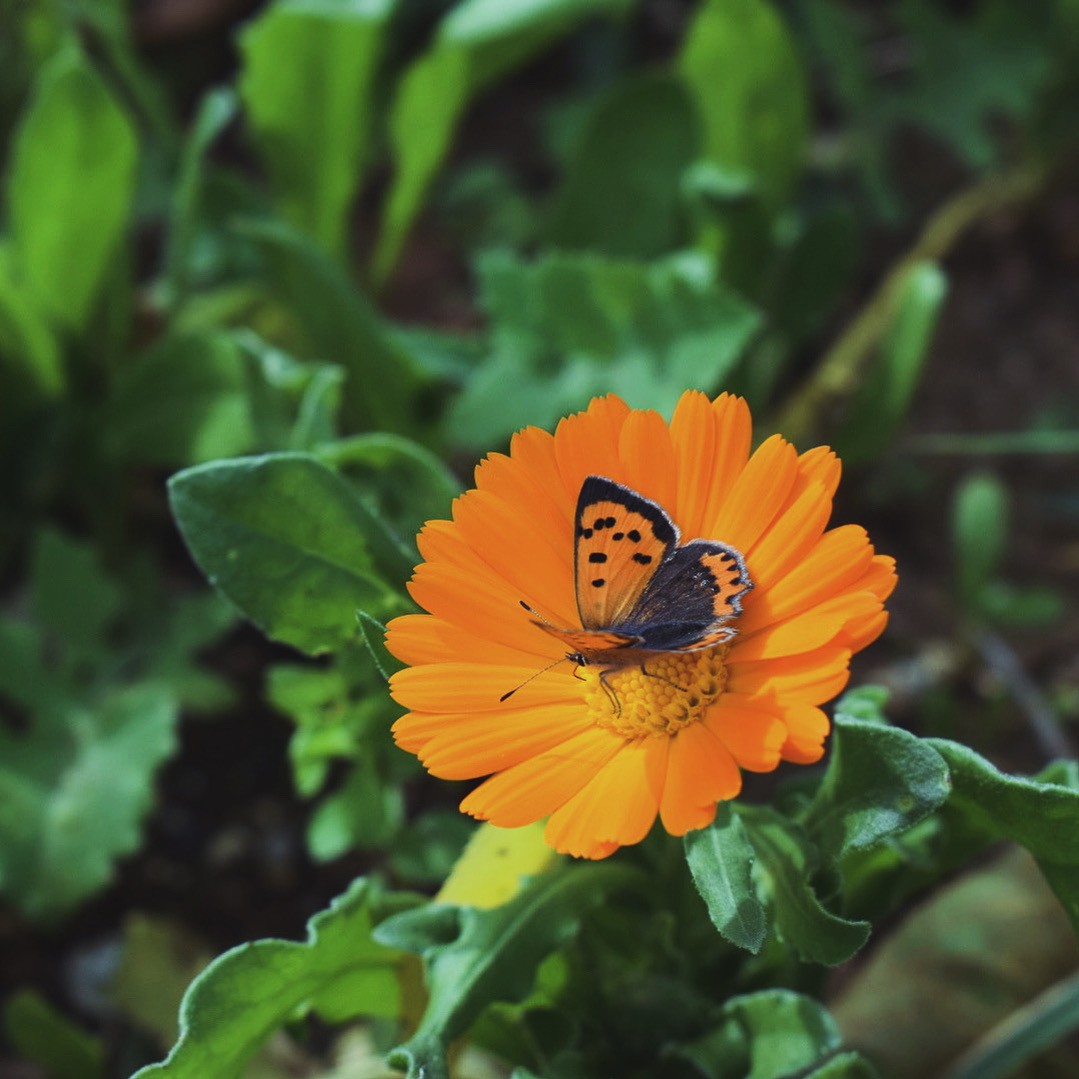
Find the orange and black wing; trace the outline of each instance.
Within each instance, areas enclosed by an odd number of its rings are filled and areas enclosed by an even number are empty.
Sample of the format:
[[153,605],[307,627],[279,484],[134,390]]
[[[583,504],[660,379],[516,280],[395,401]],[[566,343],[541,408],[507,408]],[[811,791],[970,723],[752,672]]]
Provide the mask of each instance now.
[[652,651],[679,651],[694,650],[720,643],[734,634],[729,623],[742,612],[742,599],[752,586],[742,555],[732,547],[715,541],[695,540],[674,550],[651,579],[627,621],[618,629],[640,637],[640,647]]
[[576,511],[575,548],[575,578],[577,603],[582,627],[587,630],[621,629],[631,617],[639,601],[679,539],[678,529],[662,507],[622,484],[600,476],[588,476],[582,485]]

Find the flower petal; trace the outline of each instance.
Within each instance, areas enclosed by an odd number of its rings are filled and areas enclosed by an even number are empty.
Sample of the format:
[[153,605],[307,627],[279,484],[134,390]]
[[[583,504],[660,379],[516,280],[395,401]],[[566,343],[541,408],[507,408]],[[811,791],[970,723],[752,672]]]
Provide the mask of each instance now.
[[605,856],[618,846],[640,842],[648,832],[655,820],[663,790],[670,740],[666,737],[649,737],[625,744],[580,791],[552,814],[545,831],[545,840],[559,852],[592,858]]
[[410,710],[421,712],[445,712],[450,701],[455,712],[509,712],[515,707],[540,704],[555,705],[581,701],[580,682],[565,670],[553,669],[541,677],[534,678],[518,690],[510,706],[502,700],[504,695],[537,672],[531,668],[496,666],[482,662],[441,662],[406,668],[393,674],[389,682],[393,699]]
[[556,457],[566,497],[574,508],[583,481],[589,475],[601,475],[622,483],[629,482],[619,455],[619,441],[621,428],[630,410],[628,405],[614,394],[592,400],[586,411],[574,414],[560,421],[554,435]]
[[797,474],[797,455],[794,447],[776,434],[764,442],[753,455],[737,479],[719,511],[711,533],[742,552],[751,549],[782,508]]
[[780,760],[780,751],[788,736],[788,730],[773,706],[763,701],[751,701],[732,693],[721,698],[705,717],[704,723],[711,734],[718,738],[740,767],[749,771],[764,772],[775,770]]
[[677,492],[677,478],[675,456],[669,429],[662,416],[654,410],[634,410],[628,415],[620,433],[619,453],[633,488],[672,512]]
[[788,736],[781,749],[781,759],[795,763],[808,764],[816,763],[823,756],[825,739],[830,729],[830,722],[827,715],[818,707],[800,702],[784,700],[780,702],[782,718],[788,729]]
[[748,407],[742,398],[723,393],[712,403],[702,394],[691,392],[684,395],[675,410],[671,425],[671,437],[677,463],[678,489],[674,511],[685,538],[723,538],[715,529],[720,510],[737,478],[747,465],[751,443],[751,422]]
[[821,484],[814,482],[806,487],[792,504],[788,506],[750,550],[741,552],[746,556],[751,578],[757,589],[766,590],[794,569],[797,564],[808,556],[823,534],[832,510],[831,502]]
[[441,661],[483,661],[501,665],[522,666],[537,662],[535,653],[483,638],[455,624],[432,615],[410,614],[396,617],[388,624],[386,643],[391,653],[404,663],[412,666]]
[[603,728],[591,727],[554,749],[522,762],[494,775],[470,793],[460,804],[461,811],[503,827],[516,827],[536,821],[552,813],[587,784],[613,756],[625,746],[624,740]]
[[742,786],[741,774],[731,754],[703,723],[697,723],[683,729],[672,739],[667,777],[660,806],[661,817],[665,829],[673,835],[683,835],[690,830],[707,826],[714,819],[716,802],[736,797]]
[[573,565],[573,534],[570,528],[559,528],[558,523],[530,513],[525,505],[508,501],[478,489],[459,499],[454,508],[454,519],[465,542],[517,596],[538,602],[541,594],[544,610],[553,612],[557,622],[568,627],[576,616]]
[[397,743],[416,753],[431,774],[447,779],[472,779],[502,770],[561,745],[588,728],[587,716],[574,702],[561,706],[542,705],[518,708],[496,716],[489,713],[432,714],[410,713],[393,724]]
[[799,455],[799,471],[807,480],[818,482],[823,486],[829,500],[834,498],[841,476],[841,463],[835,452],[826,446],[818,446]]
[[[747,638],[737,637],[728,656],[729,663],[741,663],[752,660],[771,659],[807,652],[819,648],[843,633],[848,633],[851,626],[862,626],[875,619],[881,611],[881,601],[870,592],[859,592],[839,595],[791,618],[780,621],[755,633]],[[844,635],[843,644],[849,647],[849,638]]]
[[765,692],[777,695],[790,696],[809,704],[820,704],[837,695],[845,686],[849,677],[850,650],[827,645],[812,652],[782,658],[730,664],[727,682],[729,693],[759,694]]
[[825,533],[807,556],[784,577],[767,588],[755,588],[746,598],[744,612],[739,621],[739,631],[747,636],[782,619],[792,617],[843,591],[861,591],[858,582],[870,565],[873,549],[863,528],[848,524]]
[[[418,566],[407,588],[415,602],[432,614],[449,623],[460,626],[479,637],[535,657],[537,667],[558,658],[564,651],[553,637],[531,624],[531,616],[521,609],[518,596],[505,583],[493,578],[489,571],[472,573],[437,562],[427,562]],[[386,642],[393,652],[395,637],[391,635]],[[479,651],[474,658],[481,659],[484,653]]]

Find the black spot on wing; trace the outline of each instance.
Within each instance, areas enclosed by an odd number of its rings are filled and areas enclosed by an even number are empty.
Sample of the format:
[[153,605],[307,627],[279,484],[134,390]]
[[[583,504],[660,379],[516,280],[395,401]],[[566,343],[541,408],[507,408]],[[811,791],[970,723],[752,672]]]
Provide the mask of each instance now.
[[[621,484],[602,476],[591,475],[584,480],[578,498],[576,518],[579,525],[584,523],[584,515],[590,506],[603,501],[614,502],[648,520],[657,539],[664,545],[675,544],[679,537],[678,529],[664,509],[657,503]],[[614,517],[596,518],[592,526],[594,529],[615,527],[616,521]]]
[[714,623],[714,598],[720,589],[713,572],[700,561],[703,555],[727,554],[728,549],[719,544],[698,539],[676,549],[660,565],[627,620],[626,632],[641,632],[642,626],[658,627],[665,624],[704,625]]

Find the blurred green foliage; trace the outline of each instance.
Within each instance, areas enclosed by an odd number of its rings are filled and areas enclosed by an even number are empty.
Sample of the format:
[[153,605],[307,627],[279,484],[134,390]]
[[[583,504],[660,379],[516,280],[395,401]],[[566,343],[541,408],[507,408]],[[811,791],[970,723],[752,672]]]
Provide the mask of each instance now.
[[[360,850],[404,887],[442,881],[471,827],[434,797],[410,805],[418,765],[392,746],[381,623],[412,608],[405,588],[423,521],[446,516],[469,463],[526,423],[549,425],[599,392],[667,412],[686,387],[736,390],[800,440],[822,435],[863,471],[893,458],[950,288],[942,262],[966,227],[1004,203],[1030,197],[1075,155],[1079,9],[1073,0],[1045,4],[726,0],[671,5],[673,29],[643,0],[278,0],[258,6],[234,32],[234,61],[217,83],[154,62],[120,0],[0,0],[0,448],[5,464],[0,514],[0,892],[27,921],[55,924],[111,880],[116,860],[138,849],[158,770],[174,751],[182,717],[224,710],[234,694],[200,657],[243,617],[304,656],[268,667],[264,699],[293,724],[290,763],[315,862]],[[146,1075],[237,1075],[278,1027],[303,1040],[303,1017],[378,1020],[376,1041],[414,1074],[444,1075],[449,1042],[462,1035],[543,1079],[609,1074],[848,1078],[874,1075],[819,1004],[820,967],[849,959],[879,920],[1002,837],[1027,846],[1074,921],[1079,885],[1074,768],[1014,780],[965,747],[889,727],[879,693],[845,698],[824,777],[787,785],[773,808],[738,804],[687,840],[685,862],[647,842],[617,867],[559,868],[495,912],[427,904],[362,880],[313,921],[307,944],[267,940],[220,957],[191,987],[176,1051]],[[987,471],[962,480],[953,505],[954,602],[964,633],[1052,624],[1064,607],[1015,557],[1008,486]],[[4,1011],[15,1049],[58,1073],[96,1074],[103,1051],[39,997],[20,995]],[[911,137],[936,145],[958,184],[926,219],[903,158]],[[1074,431],[1008,433],[988,448],[1074,453]],[[497,119],[496,150],[476,153],[459,136],[485,110]],[[555,67],[525,114],[518,84],[540,62]],[[213,592],[201,588],[177,548],[169,512]],[[885,273],[875,251],[921,232]]]

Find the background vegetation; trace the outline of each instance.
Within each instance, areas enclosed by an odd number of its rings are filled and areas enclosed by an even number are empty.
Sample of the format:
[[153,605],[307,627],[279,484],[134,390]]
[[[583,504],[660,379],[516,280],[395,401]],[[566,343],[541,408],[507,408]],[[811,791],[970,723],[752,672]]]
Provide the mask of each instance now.
[[[264,941],[248,969],[218,964],[188,1018],[247,1001],[225,1047],[196,1034],[160,1075],[363,1076],[414,1029],[423,1003],[411,953],[424,955],[432,1001],[409,1052],[414,1069],[469,1031],[458,1075],[858,1076],[883,1075],[1075,1075],[1078,954],[1068,922],[1079,910],[1074,724],[1079,720],[1076,520],[1079,515],[1079,195],[1079,4],[849,0],[337,0],[124,5],[114,0],[0,0],[0,939],[5,1075],[127,1076],[175,1043],[180,995],[211,957],[246,940],[309,937],[306,945]],[[901,569],[891,628],[856,674],[889,690],[854,693],[839,711],[841,744],[815,796],[797,775],[760,778],[724,837],[773,851],[769,940],[742,939],[662,842],[620,861],[544,877],[520,898],[519,927],[466,911],[438,924],[421,900],[444,881],[474,827],[456,813],[457,787],[431,780],[392,744],[377,625],[402,610],[418,526],[445,513],[479,457],[525,423],[549,425],[603,391],[666,412],[688,386],[746,394],[765,434],[834,445],[847,466],[838,517],[861,522]],[[866,774],[881,781],[862,800],[899,807],[894,821],[869,823],[856,843],[821,824]],[[649,896],[626,881],[643,867],[664,884]],[[462,955],[498,959],[484,982]],[[985,760],[1040,781],[1006,781]]]

